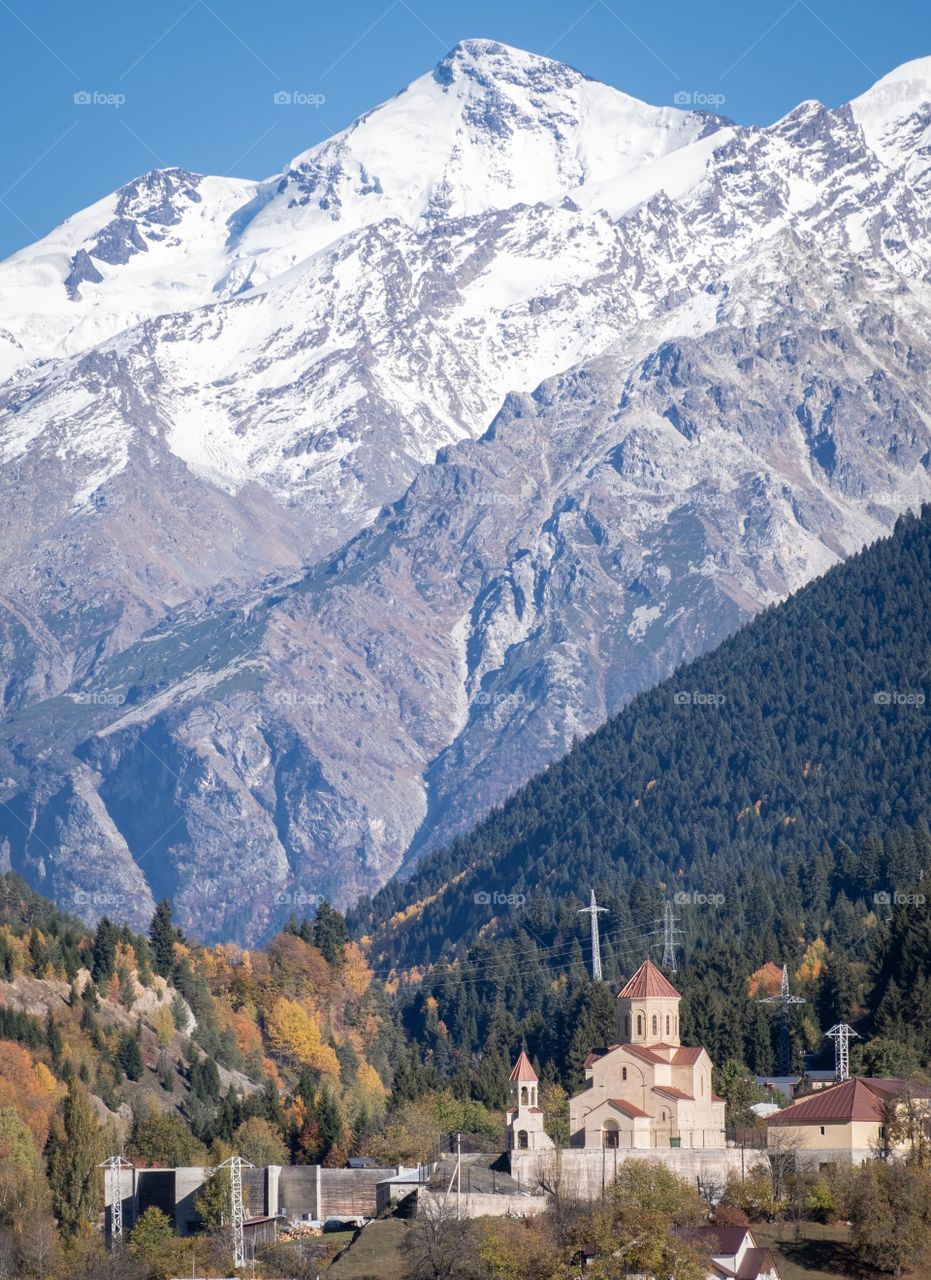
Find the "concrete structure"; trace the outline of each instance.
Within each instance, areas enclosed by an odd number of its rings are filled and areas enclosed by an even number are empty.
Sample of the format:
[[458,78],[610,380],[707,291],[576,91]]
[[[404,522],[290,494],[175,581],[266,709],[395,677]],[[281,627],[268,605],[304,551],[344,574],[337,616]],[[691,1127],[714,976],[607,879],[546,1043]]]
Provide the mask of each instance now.
[[731,1172],[742,1177],[755,1165],[766,1160],[766,1152],[723,1145],[717,1148],[596,1148],[567,1148],[551,1152],[512,1152],[509,1156],[511,1175],[523,1188],[552,1190],[558,1185],[564,1194],[586,1200],[598,1200],[615,1180],[623,1164],[631,1160],[658,1160],[679,1176],[696,1187],[724,1183]]
[[680,994],[648,958],[617,996],[619,1044],[593,1051],[585,1062],[586,1088],[570,1100],[570,1140],[573,1147],[617,1149],[652,1149],[668,1147],[723,1148],[725,1144],[725,1102],[712,1092],[712,1061],[704,1048],[683,1046],[680,1041],[679,1008]]
[[542,1109],[539,1105],[538,1090],[538,1078],[525,1052],[521,1052],[508,1081],[508,1104],[505,1122],[505,1140],[506,1150],[548,1150],[553,1148],[553,1142],[545,1132]]
[[434,1188],[421,1188],[417,1194],[418,1198],[417,1211],[419,1215],[434,1216],[444,1202],[465,1219],[484,1217],[530,1217],[545,1212],[550,1202],[549,1196],[544,1194],[512,1194],[505,1192],[495,1193],[471,1191],[464,1191],[458,1198],[454,1189],[447,1198],[445,1191]]
[[436,1163],[403,1168],[398,1173],[378,1183],[376,1190],[376,1205],[378,1216],[387,1211],[428,1185],[436,1168]]
[[896,1155],[906,1155],[918,1129],[931,1135],[931,1087],[911,1084],[903,1079],[864,1078],[851,1079],[820,1090],[769,1117],[766,1121],[772,1147],[777,1133],[782,1145],[820,1156],[822,1164],[836,1163],[837,1153],[856,1163],[886,1152]]
[[[318,1166],[269,1166],[262,1168],[245,1168],[242,1175],[246,1212],[254,1221],[280,1218],[324,1220],[330,1217],[374,1217],[378,1210],[378,1184],[403,1172],[402,1167],[329,1169]],[[168,1169],[134,1168],[124,1171],[122,1182],[124,1230],[128,1233],[140,1215],[151,1205],[161,1209],[172,1223],[176,1233],[183,1236],[199,1231],[203,1225],[194,1205],[212,1171],[207,1167],[179,1167]],[[111,1217],[108,1190],[105,1205],[107,1222]],[[267,1232],[268,1228],[256,1226],[253,1231]]]

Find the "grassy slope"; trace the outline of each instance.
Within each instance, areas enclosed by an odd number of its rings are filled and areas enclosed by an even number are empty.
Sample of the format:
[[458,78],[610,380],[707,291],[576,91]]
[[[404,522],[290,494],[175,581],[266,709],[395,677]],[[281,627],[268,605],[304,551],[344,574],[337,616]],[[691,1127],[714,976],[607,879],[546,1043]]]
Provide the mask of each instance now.
[[369,1280],[375,1276],[380,1280],[406,1280],[408,1269],[401,1247],[407,1227],[405,1222],[394,1219],[370,1223],[359,1234],[354,1244],[340,1256],[326,1274],[336,1280]]
[[[777,1225],[753,1225],[752,1230],[759,1246],[771,1248],[781,1280],[838,1280],[838,1276],[851,1280],[877,1280],[880,1273],[858,1266],[848,1243],[849,1229],[839,1224],[826,1225],[804,1222],[801,1238],[796,1240],[793,1226],[789,1224]],[[905,1273],[913,1280],[931,1280],[931,1270],[927,1266]]]

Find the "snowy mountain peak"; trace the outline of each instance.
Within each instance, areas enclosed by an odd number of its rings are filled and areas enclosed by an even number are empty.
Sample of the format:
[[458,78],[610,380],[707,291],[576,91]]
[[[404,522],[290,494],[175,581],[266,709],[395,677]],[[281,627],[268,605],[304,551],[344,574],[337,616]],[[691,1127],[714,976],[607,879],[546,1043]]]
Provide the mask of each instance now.
[[741,128],[704,113],[649,106],[554,61],[485,40],[468,40],[392,99],[260,184],[159,169],[124,186],[0,268],[0,419],[0,701],[0,847],[6,864],[66,901],[106,880],[141,924],[166,892],[199,937],[258,937],[297,886],[341,902],[378,885],[411,854],[450,838],[647,685],[892,524],[897,512],[931,498],[931,229],[928,64],[912,64],[840,110],[808,101],[771,128]]
[[926,148],[931,140],[931,56],[904,63],[882,78],[865,93],[850,103],[850,109],[856,122],[861,127],[869,147],[887,164],[895,168],[907,158],[927,154]]
[[448,86],[467,76],[484,87],[497,83],[515,82],[520,83],[535,82],[543,87],[547,79],[556,84],[575,83],[589,78],[567,64],[488,39],[466,39],[458,43],[434,68],[433,77],[441,86]]
[[333,138],[297,156],[275,184],[274,195],[244,226],[235,246],[238,256],[249,260],[251,283],[259,284],[351,231],[391,217],[416,230],[450,219],[469,218],[521,204],[555,204],[591,189],[606,190],[727,123],[706,113],[647,105],[562,63],[489,40],[461,41],[435,68]]

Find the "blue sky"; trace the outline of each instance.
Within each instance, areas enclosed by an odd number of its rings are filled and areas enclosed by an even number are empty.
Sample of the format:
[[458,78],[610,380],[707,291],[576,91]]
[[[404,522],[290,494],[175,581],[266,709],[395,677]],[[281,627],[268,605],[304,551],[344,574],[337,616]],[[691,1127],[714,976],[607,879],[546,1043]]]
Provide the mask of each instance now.
[[[1,102],[5,127],[0,145],[0,257],[39,237],[68,215],[150,168],[177,164],[201,172],[261,177],[276,171],[295,154],[336,131],[431,67],[460,38],[482,35],[558,58],[654,104],[672,104],[677,93],[723,95],[722,112],[744,123],[770,123],[807,97],[834,105],[855,96],[897,64],[931,53],[931,9],[926,0],[708,0],[634,4],[610,0],[346,0],[341,5],[310,0],[122,0],[0,0]],[[298,95],[300,102],[276,106],[275,93]],[[91,103],[74,102],[81,92],[97,96]]]

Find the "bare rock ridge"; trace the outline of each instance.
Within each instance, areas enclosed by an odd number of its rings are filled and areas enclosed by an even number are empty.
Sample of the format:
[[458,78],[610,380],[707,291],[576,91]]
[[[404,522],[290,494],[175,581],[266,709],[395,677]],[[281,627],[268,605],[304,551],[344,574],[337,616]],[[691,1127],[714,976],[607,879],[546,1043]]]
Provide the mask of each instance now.
[[463,41],[426,76],[267,180],[253,183],[165,170],[140,177],[0,265],[0,692],[0,848],[3,862],[69,907],[143,921],[164,893],[198,936],[252,941],[320,893],[345,904],[466,827],[636,693],[891,526],[897,513],[930,497],[931,59],[905,65],[845,107],[806,103],[769,128],[742,128],[717,116],[643,104],[566,66],[489,41]]

